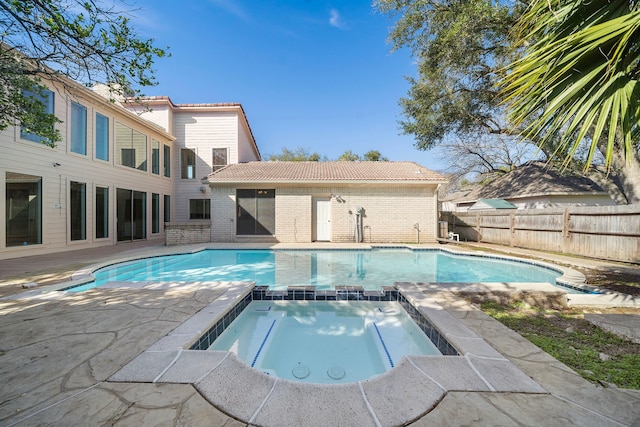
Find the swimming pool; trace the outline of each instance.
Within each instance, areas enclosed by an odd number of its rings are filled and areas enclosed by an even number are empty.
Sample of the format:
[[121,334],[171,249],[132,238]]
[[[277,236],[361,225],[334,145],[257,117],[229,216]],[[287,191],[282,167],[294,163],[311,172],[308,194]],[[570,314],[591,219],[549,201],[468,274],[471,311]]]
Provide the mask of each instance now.
[[363,380],[388,371],[406,355],[441,355],[440,351],[425,335],[398,302],[335,301],[252,301],[242,312],[214,341],[209,350],[231,351],[248,365],[270,375],[297,381],[335,384]]
[[171,255],[139,260],[108,266],[94,272],[95,282],[67,290],[77,292],[99,286],[111,281],[144,282],[190,282],[251,281],[274,290],[283,290],[296,285],[310,285],[319,290],[333,289],[337,286],[361,286],[365,289],[376,290],[397,282],[467,283],[474,282],[511,282],[556,283],[556,279],[562,274],[559,270],[538,266],[531,263],[485,256],[451,254],[440,250],[384,249],[354,250],[251,250],[244,249],[207,249],[191,254]]

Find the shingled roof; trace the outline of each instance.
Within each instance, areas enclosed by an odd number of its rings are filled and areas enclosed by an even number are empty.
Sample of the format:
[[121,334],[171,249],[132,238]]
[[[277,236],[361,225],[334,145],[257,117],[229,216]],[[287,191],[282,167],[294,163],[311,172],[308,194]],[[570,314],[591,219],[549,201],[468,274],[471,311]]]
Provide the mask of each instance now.
[[484,186],[476,186],[465,192],[458,192],[447,197],[446,200],[452,200],[458,202],[470,202],[482,199],[512,199],[545,195],[590,194],[604,193],[603,189],[587,177],[570,173],[563,173],[556,168],[550,167],[543,162],[531,161],[519,167]]
[[447,181],[443,176],[424,167],[414,162],[339,161],[331,162],[301,162],[269,161],[267,162],[252,162],[237,164],[232,164],[215,171],[205,178],[203,182],[223,184],[238,183],[266,183],[357,182],[367,182],[388,183],[401,182],[414,184],[443,183]]

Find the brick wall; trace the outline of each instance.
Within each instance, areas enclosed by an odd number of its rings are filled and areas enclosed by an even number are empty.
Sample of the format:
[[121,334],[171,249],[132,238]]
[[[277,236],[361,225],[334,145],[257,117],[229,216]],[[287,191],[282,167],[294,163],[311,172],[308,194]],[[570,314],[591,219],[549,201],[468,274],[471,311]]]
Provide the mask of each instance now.
[[166,246],[184,244],[205,243],[210,242],[211,230],[211,223],[207,221],[197,221],[199,222],[169,223],[165,223],[165,242]]
[[[395,187],[391,188],[334,188],[332,194],[340,195],[341,202],[333,197],[331,204],[332,242],[353,242],[355,238],[356,208],[361,206],[364,210],[363,221],[363,241],[374,243],[423,243],[436,241],[437,215],[437,202],[435,194],[435,188],[418,188]],[[415,228],[416,223],[419,231]]]
[[[276,192],[276,237],[279,242],[309,242],[313,240],[314,219],[312,215],[313,198],[334,196],[331,200],[331,242],[353,242],[355,238],[355,207],[364,207],[363,228],[363,242],[384,243],[400,243],[435,242],[437,227],[437,200],[434,186],[425,188],[397,187],[360,188],[352,187],[279,188]],[[413,225],[418,224],[419,232]]]
[[235,188],[211,188],[211,242],[233,242],[235,235],[235,213],[236,205]]
[[309,193],[309,189],[303,188],[285,189],[276,189],[276,237],[279,242],[295,242],[306,243],[312,241],[312,197]]
[[[355,226],[355,210],[357,206],[364,208],[363,225],[363,241],[369,243],[419,243],[435,242],[437,235],[437,198],[435,192],[436,186],[426,187],[290,187],[276,188],[275,210],[276,214],[276,233],[274,241],[307,243],[314,240],[313,198],[330,198],[331,242],[354,242]],[[211,242],[233,242],[238,240],[235,235],[235,188],[213,188],[211,194],[212,199]],[[254,240],[259,241],[257,237],[244,237],[242,241]],[[419,231],[414,227],[417,223]]]

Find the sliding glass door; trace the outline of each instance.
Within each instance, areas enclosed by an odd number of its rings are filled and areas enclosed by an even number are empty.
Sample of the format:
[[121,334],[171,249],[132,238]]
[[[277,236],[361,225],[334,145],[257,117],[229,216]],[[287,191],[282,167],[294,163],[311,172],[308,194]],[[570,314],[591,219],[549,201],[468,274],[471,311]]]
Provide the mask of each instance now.
[[128,241],[146,239],[146,193],[130,190],[117,188],[117,241]]

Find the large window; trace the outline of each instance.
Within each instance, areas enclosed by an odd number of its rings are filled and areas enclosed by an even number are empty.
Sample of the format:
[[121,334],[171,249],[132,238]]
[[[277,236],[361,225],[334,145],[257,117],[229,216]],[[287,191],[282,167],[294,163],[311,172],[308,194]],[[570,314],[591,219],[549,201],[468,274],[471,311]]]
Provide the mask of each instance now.
[[236,230],[238,235],[275,235],[275,190],[271,189],[238,189],[236,194],[237,206],[237,215]]
[[164,149],[163,158],[164,176],[166,177],[170,177],[171,175],[171,147],[167,145],[164,145],[163,148]]
[[97,239],[109,237],[109,189],[106,187],[96,187],[96,192],[95,223],[95,236]]
[[160,171],[160,144],[158,140],[152,139],[152,168],[151,172],[154,174],[159,175]]
[[96,113],[96,121],[95,125],[96,129],[95,154],[96,158],[101,160],[108,161],[109,159],[109,118],[98,113]]
[[204,219],[210,219],[210,199],[189,199],[189,219],[193,220]]
[[152,233],[160,233],[160,195],[152,192]]
[[75,102],[71,102],[71,120],[70,151],[79,154],[86,155],[87,151],[87,108]]
[[[45,109],[45,113],[50,114],[54,114],[54,93],[48,90],[43,90],[41,94],[31,91],[23,90],[23,96],[27,98],[31,97],[39,101],[44,105]],[[23,139],[32,141],[37,142],[41,142],[46,139],[31,132],[30,133],[30,128],[28,123],[21,123],[20,137]]]
[[6,227],[6,247],[37,244],[42,244],[42,177],[9,172],[6,172],[5,176],[6,182],[6,215],[5,219]]
[[115,138],[115,155],[117,164],[133,168],[147,172],[147,137],[142,133],[120,123],[116,123]]
[[195,179],[195,166],[196,158],[195,151],[191,149],[181,149],[181,179]]
[[86,240],[86,184],[72,181],[70,184],[70,212],[71,234],[71,240]]
[[227,165],[228,165],[228,157],[227,152],[228,152],[227,148],[213,148],[213,154],[212,163],[213,167],[212,170],[215,171]]

